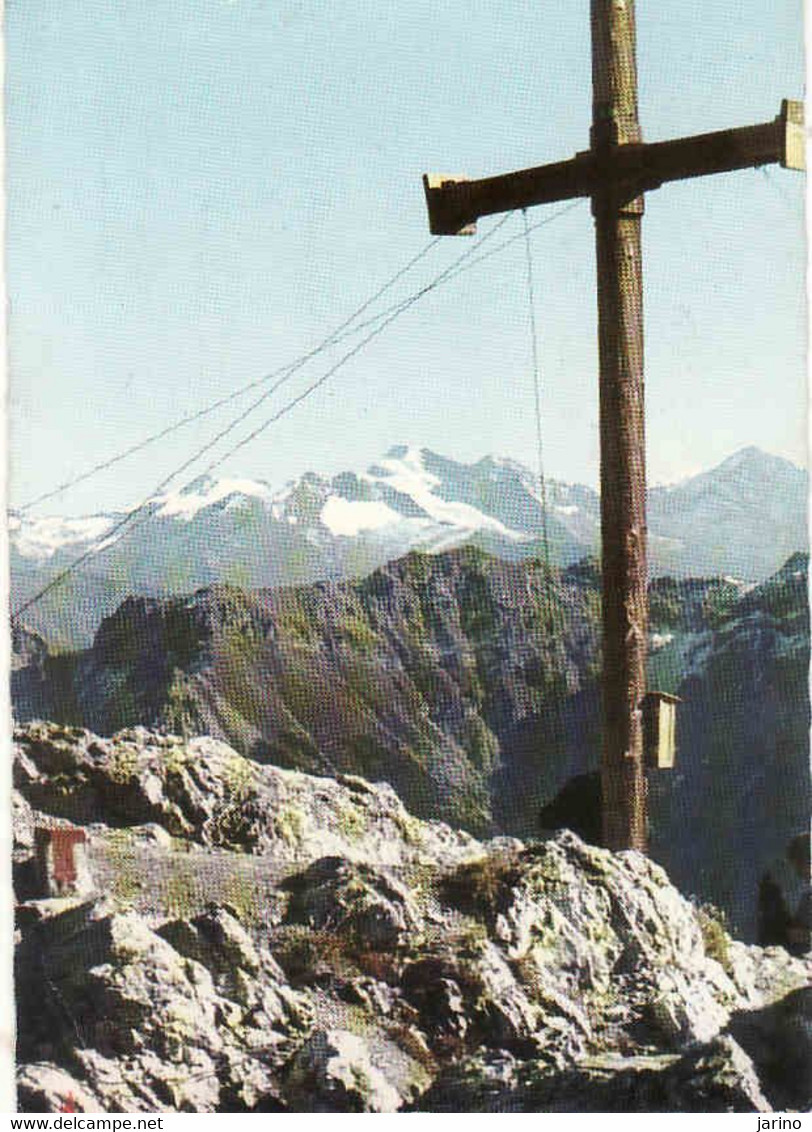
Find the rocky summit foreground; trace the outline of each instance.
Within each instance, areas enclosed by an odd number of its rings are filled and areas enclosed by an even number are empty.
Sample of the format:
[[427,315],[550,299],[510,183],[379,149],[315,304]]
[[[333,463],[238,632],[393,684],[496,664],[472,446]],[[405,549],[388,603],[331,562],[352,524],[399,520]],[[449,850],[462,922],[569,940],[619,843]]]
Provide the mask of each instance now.
[[[15,744],[15,883],[18,895],[17,965],[19,1107],[25,1111],[739,1111],[804,1110],[812,1104],[812,963],[780,950],[748,947],[729,938],[719,921],[681,896],[661,869],[639,854],[598,850],[565,831],[544,841],[486,840],[408,814],[391,788],[348,776],[331,779],[256,764],[211,739],[185,740],[136,729],[105,740],[83,730],[33,722],[17,732]],[[87,857],[81,873],[64,847],[76,842]],[[61,895],[48,895],[55,875],[66,883]]]

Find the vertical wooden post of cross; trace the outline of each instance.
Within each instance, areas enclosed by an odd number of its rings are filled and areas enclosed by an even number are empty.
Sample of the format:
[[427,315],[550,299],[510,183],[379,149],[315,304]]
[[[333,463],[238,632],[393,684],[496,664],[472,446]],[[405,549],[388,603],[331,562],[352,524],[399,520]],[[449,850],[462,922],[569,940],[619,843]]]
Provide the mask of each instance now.
[[[644,201],[632,185],[610,175],[601,178],[592,199],[596,238],[600,380],[600,415],[604,737],[601,768],[604,844],[611,848],[647,849],[646,775],[644,770],[642,705],[645,694],[647,627],[646,511],[641,228]],[[592,151],[598,168],[605,162],[610,170],[618,147],[641,143],[638,113],[634,0],[591,0],[593,99]]]

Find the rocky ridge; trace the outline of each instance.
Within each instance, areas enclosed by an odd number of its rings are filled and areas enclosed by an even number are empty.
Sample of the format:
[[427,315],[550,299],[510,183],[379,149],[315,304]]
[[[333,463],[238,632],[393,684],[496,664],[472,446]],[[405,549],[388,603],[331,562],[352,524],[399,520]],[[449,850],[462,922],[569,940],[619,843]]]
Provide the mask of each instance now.
[[[221,585],[170,601],[131,598],[103,623],[90,650],[49,657],[35,635],[21,636],[12,692],[16,719],[50,718],[108,735],[132,725],[219,738],[257,761],[328,776],[348,773],[390,783],[412,813],[467,829],[476,836],[539,834],[541,813],[574,778],[595,771],[600,747],[599,646],[600,577],[589,560],[549,575],[538,561],[507,563],[467,547],[441,555],[411,555],[360,580],[251,592]],[[676,770],[650,776],[653,853],[682,889],[724,907],[737,931],[754,940],[757,880],[806,822],[810,804],[808,685],[809,642],[806,556],[796,555],[771,579],[752,588],[728,579],[657,579],[651,587],[649,686],[681,695]]]
[[[24,1111],[322,1111],[751,1111],[808,1107],[810,1016],[810,963],[780,950],[746,947],[680,895],[660,868],[635,852],[610,854],[565,831],[545,840],[480,839],[410,815],[390,788],[352,777],[328,779],[250,762],[221,742],[129,731],[107,740],[83,730],[40,723],[20,728],[15,737],[15,879],[19,893],[17,967],[19,1102]],[[59,820],[85,828],[99,896],[42,900],[32,868],[35,827]]]

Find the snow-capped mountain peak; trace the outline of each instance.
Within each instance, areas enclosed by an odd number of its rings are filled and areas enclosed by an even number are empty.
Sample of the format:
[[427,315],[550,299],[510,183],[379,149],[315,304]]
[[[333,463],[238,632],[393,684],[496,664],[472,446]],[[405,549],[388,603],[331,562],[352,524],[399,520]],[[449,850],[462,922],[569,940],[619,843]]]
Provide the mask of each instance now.
[[[490,455],[468,465],[415,445],[396,445],[364,473],[342,472],[331,479],[309,472],[278,490],[258,479],[200,477],[185,488],[155,497],[148,505],[149,522],[140,523],[122,543],[107,535],[125,513],[70,517],[11,516],[12,603],[20,604],[89,548],[107,547],[74,576],[71,588],[51,590],[49,616],[32,606],[31,625],[49,635],[48,617],[58,616],[70,636],[79,600],[91,628],[127,594],[187,593],[218,580],[250,588],[362,575],[413,550],[434,553],[469,543],[509,560],[539,554],[543,526],[541,495],[536,475],[515,460]],[[783,460],[748,448],[710,471],[667,489],[654,487],[647,497],[651,575],[730,575],[751,583],[773,573],[793,551],[806,549],[806,473]],[[565,565],[599,551],[600,508],[598,494],[586,486],[547,480],[547,539],[555,562]]]
[[178,517],[188,521],[192,519],[202,510],[224,501],[234,504],[239,502],[246,497],[269,501],[273,496],[268,484],[248,479],[214,479],[207,477],[196,481],[182,490],[157,497],[150,502],[155,506],[154,516],[163,518]]

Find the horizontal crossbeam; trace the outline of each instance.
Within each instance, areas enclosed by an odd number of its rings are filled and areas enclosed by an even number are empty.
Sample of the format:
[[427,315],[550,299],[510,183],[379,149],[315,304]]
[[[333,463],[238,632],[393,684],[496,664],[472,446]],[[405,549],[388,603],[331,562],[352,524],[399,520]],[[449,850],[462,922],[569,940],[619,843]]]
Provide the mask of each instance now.
[[774,163],[797,169],[804,169],[803,103],[784,100],[779,116],[770,122],[655,143],[622,145],[589,150],[564,161],[479,180],[423,176],[432,234],[440,235],[473,233],[478,217],[561,200],[591,196],[613,186],[619,199],[631,199],[669,182]]

